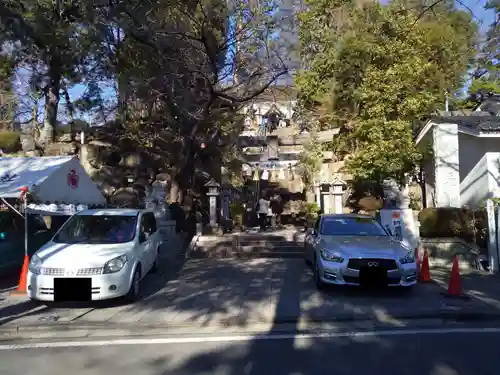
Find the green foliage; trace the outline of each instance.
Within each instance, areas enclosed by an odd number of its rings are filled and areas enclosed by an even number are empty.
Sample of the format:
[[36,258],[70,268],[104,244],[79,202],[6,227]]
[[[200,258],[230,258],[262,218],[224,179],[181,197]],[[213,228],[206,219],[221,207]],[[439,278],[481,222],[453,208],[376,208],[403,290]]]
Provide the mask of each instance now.
[[304,214],[305,215],[307,220],[314,220],[318,217],[320,212],[320,208],[316,202],[312,203],[308,202],[304,202],[301,208],[301,210]]
[[0,131],[0,149],[5,152],[15,152],[21,149],[20,137],[20,133],[18,132]]
[[478,78],[474,78],[471,83],[468,89],[468,94],[467,98],[463,99],[457,103],[459,108],[472,109],[478,106],[479,102],[477,101],[476,94],[480,93],[487,94],[491,93],[496,94],[500,94],[500,78],[496,79],[487,75]]
[[7,55],[2,53],[2,52],[0,47],[0,129],[6,130],[11,128],[15,115],[17,103],[17,99],[16,99],[12,84],[15,68],[15,63],[13,59]]
[[480,77],[482,78],[473,79],[468,89],[468,94],[474,94],[478,92],[484,92],[489,93],[500,94],[500,79],[495,79],[484,77]]
[[320,172],[323,160],[323,152],[322,145],[318,138],[317,133],[313,131],[310,135],[310,138],[307,143],[303,147],[303,151],[299,155],[299,161],[297,165],[303,182],[305,186],[309,189],[313,186],[314,182],[317,177],[318,173]]
[[[477,28],[469,14],[447,7],[438,10],[436,16],[418,19],[418,12],[410,12],[403,1],[394,1],[385,6],[375,2],[361,7],[347,1],[309,0],[306,9],[301,15],[301,31],[302,55],[306,68],[297,75],[297,83],[301,92],[300,101],[303,108],[316,116],[322,127],[339,128],[340,132],[333,145],[334,152],[341,157],[349,156],[346,161],[346,169],[356,177],[377,181],[390,177],[401,180],[404,173],[410,171],[423,156],[415,149],[413,138],[415,121],[422,120],[432,111],[442,105],[445,91],[454,92],[462,86],[465,74],[473,58]],[[319,17],[321,13],[329,14],[335,18]]]
[[232,216],[244,214],[245,210],[245,209],[242,204],[238,203],[232,203],[230,206],[230,212]]
[[245,209],[242,204],[238,203],[233,203],[231,204],[230,205],[230,214],[235,226],[239,226],[243,224],[243,218],[245,211]]
[[475,242],[481,247],[486,247],[487,219],[485,209],[476,210],[472,210],[460,208],[427,208],[419,211],[420,231],[421,237],[435,237],[440,238],[453,237],[457,237],[469,242]]
[[410,201],[409,204],[409,208],[415,211],[417,211],[421,210],[421,196],[418,194],[414,193],[410,193],[409,196]]

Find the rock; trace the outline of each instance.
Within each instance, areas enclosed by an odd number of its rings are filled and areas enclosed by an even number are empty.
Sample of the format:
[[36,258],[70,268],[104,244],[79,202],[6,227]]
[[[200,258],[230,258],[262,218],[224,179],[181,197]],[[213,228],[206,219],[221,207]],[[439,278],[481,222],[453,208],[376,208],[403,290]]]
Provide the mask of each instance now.
[[36,146],[34,138],[31,134],[21,134],[20,139],[21,144],[23,152],[34,151],[36,148]]
[[37,150],[32,150],[34,151],[26,151],[25,154],[27,157],[39,157],[41,156],[41,152]]
[[123,156],[120,162],[120,165],[123,166],[131,168],[135,168],[140,166],[141,164],[142,159],[139,153],[132,153],[134,154],[130,154]]
[[118,206],[127,207],[137,207],[139,203],[139,196],[136,190],[131,187],[127,187],[123,188],[118,188],[110,198],[111,203]]

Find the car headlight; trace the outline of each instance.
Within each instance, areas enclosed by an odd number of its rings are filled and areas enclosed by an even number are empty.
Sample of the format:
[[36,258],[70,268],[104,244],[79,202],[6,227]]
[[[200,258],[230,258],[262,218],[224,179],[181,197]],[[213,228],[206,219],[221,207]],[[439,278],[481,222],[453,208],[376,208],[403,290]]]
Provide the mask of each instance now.
[[336,253],[329,252],[325,250],[321,250],[320,253],[323,260],[332,262],[341,263],[345,260],[344,259],[340,254]]
[[105,263],[103,273],[106,274],[118,272],[124,267],[127,261],[128,260],[126,255],[125,254],[114,258],[109,261]]
[[400,258],[400,263],[403,264],[414,263],[415,261],[415,256],[414,252],[410,250],[404,257]]
[[36,254],[31,257],[28,268],[30,272],[36,275],[38,275],[41,273],[42,263],[41,259],[40,259]]

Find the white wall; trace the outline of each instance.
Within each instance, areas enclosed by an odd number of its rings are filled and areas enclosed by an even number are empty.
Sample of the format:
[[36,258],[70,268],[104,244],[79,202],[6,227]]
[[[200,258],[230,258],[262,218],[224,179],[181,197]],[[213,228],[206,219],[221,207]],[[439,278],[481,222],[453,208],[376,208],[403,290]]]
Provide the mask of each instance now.
[[488,160],[488,179],[490,192],[489,197],[494,198],[500,198],[500,152],[488,152],[487,156]]
[[472,207],[477,207],[481,201],[488,197],[490,189],[488,167],[488,159],[487,155],[484,155],[469,172],[465,178],[460,182],[460,191],[462,204]]
[[433,146],[435,169],[435,202],[437,207],[461,207],[460,192],[459,155],[458,124],[440,124],[433,127]]
[[496,198],[500,197],[500,187],[499,183],[500,173],[500,143],[498,138],[479,138],[471,135],[459,133],[460,181],[461,204],[477,208],[485,199],[493,197]]

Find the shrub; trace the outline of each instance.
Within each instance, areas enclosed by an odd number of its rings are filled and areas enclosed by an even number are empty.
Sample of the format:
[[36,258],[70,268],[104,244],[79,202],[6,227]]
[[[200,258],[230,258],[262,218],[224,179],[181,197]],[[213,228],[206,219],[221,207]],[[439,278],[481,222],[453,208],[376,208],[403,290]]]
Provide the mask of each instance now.
[[16,132],[4,131],[0,131],[0,149],[1,149],[5,152],[15,152],[21,150],[20,133]]
[[231,216],[239,215],[243,215],[245,211],[245,209],[242,204],[237,203],[234,203],[230,204],[230,212]]
[[243,224],[243,219],[245,211],[245,209],[242,204],[236,203],[232,203],[230,206],[230,214],[233,221],[236,226],[239,226]]
[[301,208],[301,210],[304,214],[307,220],[308,219],[313,219],[315,220],[317,218],[320,211],[320,208],[316,202],[312,203],[306,202],[304,202]]
[[486,212],[484,209],[474,210],[462,208],[427,208],[419,211],[420,231],[420,237],[455,237],[460,238],[468,242],[474,242],[481,247],[486,247],[487,221]]

